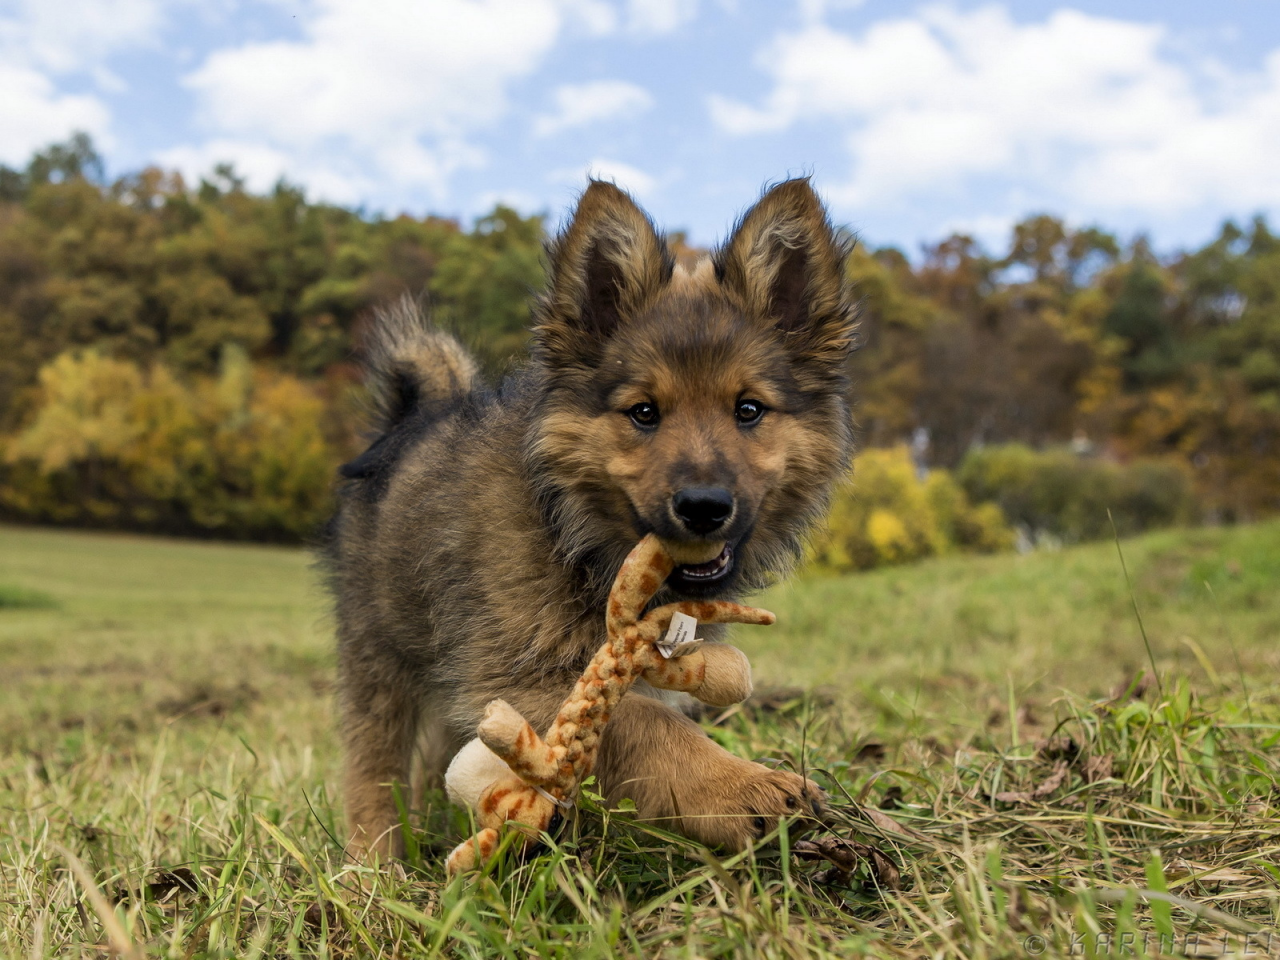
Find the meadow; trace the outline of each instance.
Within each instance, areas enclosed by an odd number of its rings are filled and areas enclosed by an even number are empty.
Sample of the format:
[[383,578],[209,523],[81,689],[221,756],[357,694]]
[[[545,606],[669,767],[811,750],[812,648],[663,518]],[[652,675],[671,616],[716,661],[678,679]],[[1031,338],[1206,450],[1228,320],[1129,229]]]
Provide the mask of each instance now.
[[467,823],[437,797],[410,823],[413,841],[405,866],[376,876],[343,860],[331,631],[319,575],[304,550],[0,526],[0,956],[718,957],[974,957],[1280,954],[1280,643],[1280,521],[1246,526],[1163,531],[1119,543],[1102,543],[1025,555],[955,556],[849,576],[805,576],[760,598],[780,616],[777,627],[740,629],[734,639],[752,658],[759,693],[750,703],[703,719],[713,737],[740,754],[806,770],[833,798],[830,831],[801,838],[783,823],[759,849],[727,858],[643,826],[591,799],[538,857],[501,859],[486,876],[447,883],[440,863]]

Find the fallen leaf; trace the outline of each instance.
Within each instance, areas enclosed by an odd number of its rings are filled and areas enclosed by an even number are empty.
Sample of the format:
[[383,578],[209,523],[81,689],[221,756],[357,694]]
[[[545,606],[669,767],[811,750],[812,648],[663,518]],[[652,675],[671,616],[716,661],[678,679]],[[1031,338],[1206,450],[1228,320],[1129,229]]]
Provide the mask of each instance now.
[[875,741],[867,741],[858,748],[853,757],[853,763],[873,764],[883,762],[886,756],[886,749],[883,743]]
[[1055,763],[1054,771],[1032,792],[1033,798],[1039,799],[1049,796],[1061,787],[1068,775],[1068,763],[1064,760],[1060,760]]
[[304,915],[304,924],[314,929],[322,929],[326,921],[330,930],[334,928],[339,918],[335,905],[327,902],[323,904],[314,901],[308,907]]
[[814,840],[800,840],[791,846],[797,857],[807,861],[825,860],[847,873],[855,869],[859,862],[867,858],[870,849],[868,845],[831,836],[827,836]]
[[1074,739],[1068,736],[1057,736],[1040,740],[1036,745],[1037,755],[1047,760],[1066,760],[1070,762],[1074,761],[1080,752],[1079,746]]
[[897,891],[901,889],[901,873],[891,859],[875,846],[829,836],[813,841],[799,841],[793,845],[793,851],[802,859],[811,861],[824,860],[833,866],[814,875],[815,882],[826,885],[848,882],[853,872],[860,863],[866,863],[872,879],[880,888]]
[[[145,900],[161,903],[165,903],[184,893],[194,893],[199,891],[197,875],[190,868],[181,867],[168,871],[161,871],[143,886]],[[116,892],[114,900],[118,903],[124,903],[131,899],[132,891],[123,888]]]
[[1059,789],[1067,779],[1069,766],[1066,760],[1060,760],[1055,763],[1053,772],[1032,791],[1008,791],[995,794],[993,798],[997,801],[1005,803],[1026,803],[1046,798]]
[[859,805],[856,809],[871,823],[883,832],[895,833],[901,836],[910,836],[918,838],[922,836],[919,832],[905,826],[886,814],[872,807]]
[[1024,803],[1031,802],[1032,796],[1030,792],[1020,791],[1005,791],[993,795],[994,800],[1005,803]]
[[1086,759],[1082,771],[1082,777],[1086,783],[1095,783],[1112,777],[1113,773],[1114,758],[1113,754],[1109,753],[1099,756],[1093,756]]
[[878,886],[895,891],[901,890],[901,879],[899,870],[893,862],[877,848],[871,847],[871,858],[872,872]]

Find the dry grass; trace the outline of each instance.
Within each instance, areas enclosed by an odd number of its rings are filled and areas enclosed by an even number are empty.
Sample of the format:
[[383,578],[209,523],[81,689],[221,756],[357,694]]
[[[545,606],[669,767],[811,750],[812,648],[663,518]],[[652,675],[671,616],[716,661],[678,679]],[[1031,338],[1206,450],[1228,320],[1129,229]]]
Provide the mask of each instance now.
[[[522,863],[505,858],[483,879],[447,885],[439,857],[465,829],[459,814],[436,801],[414,824],[419,845],[403,871],[373,876],[343,862],[329,686],[333,672],[323,602],[298,551],[0,528],[0,585],[49,601],[0,607],[0,956],[371,956],[972,957],[1165,954],[1280,954],[1279,698],[1275,679],[1280,660],[1280,524],[1164,534],[1125,543],[1135,594],[1127,591],[1111,544],[1021,558],[952,559],[860,577],[803,581],[765,599],[784,619],[773,632],[740,632],[761,678],[817,692],[775,695],[708,722],[710,733],[735,752],[803,768],[830,788],[836,809],[830,837],[798,840],[781,825],[771,844],[726,860],[590,802],[543,854]],[[1135,598],[1147,624],[1161,684],[1134,678],[1147,659],[1130,604]]]

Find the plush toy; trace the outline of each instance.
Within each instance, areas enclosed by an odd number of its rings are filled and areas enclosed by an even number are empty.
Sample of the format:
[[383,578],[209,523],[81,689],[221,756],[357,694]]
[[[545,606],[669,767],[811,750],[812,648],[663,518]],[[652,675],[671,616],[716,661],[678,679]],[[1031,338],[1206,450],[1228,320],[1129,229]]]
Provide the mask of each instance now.
[[456,755],[445,776],[449,799],[474,811],[479,832],[456,847],[446,861],[450,876],[471,869],[487,860],[497,848],[503,824],[511,823],[523,836],[522,844],[531,845],[551,824],[559,807],[571,806],[581,783],[594,768],[602,730],[615,706],[636,680],[642,678],[656,688],[683,691],[710,705],[727,706],[745,699],[751,692],[750,666],[744,654],[732,646],[719,643],[703,645],[691,639],[668,643],[663,638],[674,617],[696,618],[699,622],[773,624],[773,613],[724,601],[672,603],[640,615],[677,563],[670,550],[652,533],[633,549],[622,565],[609,596],[606,618],[607,640],[585,670],[544,737],[504,700],[489,702],[475,738]]

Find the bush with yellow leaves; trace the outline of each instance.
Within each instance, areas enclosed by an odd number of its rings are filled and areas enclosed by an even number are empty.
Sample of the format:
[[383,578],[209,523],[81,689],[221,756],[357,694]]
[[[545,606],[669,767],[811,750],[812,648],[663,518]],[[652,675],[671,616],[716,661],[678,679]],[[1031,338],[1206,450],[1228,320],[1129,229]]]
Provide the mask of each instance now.
[[314,532],[330,511],[333,470],[342,453],[324,434],[325,404],[315,388],[291,376],[252,367],[243,350],[227,347],[218,377],[181,382],[163,365],[142,366],[91,351],[61,354],[40,371],[36,406],[24,427],[0,443],[0,510],[10,518],[171,532],[291,540]]
[[816,569],[838,572],[902,563],[955,551],[993,552],[1013,547],[1014,533],[995,503],[974,504],[946,470],[931,470],[921,479],[905,445],[893,448],[866,450],[859,455],[852,478],[836,494],[827,525],[811,542],[809,564]]

